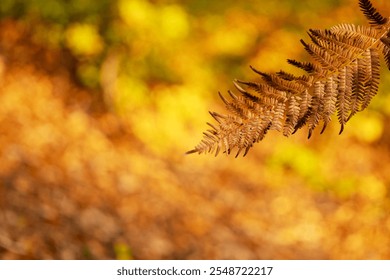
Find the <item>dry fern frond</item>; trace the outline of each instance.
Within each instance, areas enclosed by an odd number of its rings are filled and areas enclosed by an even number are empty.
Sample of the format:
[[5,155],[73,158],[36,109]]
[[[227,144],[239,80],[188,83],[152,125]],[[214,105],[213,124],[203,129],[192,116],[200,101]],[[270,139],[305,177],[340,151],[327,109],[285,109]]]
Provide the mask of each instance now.
[[245,156],[254,143],[261,141],[269,130],[277,130],[288,136],[307,125],[309,139],[317,126],[322,123],[322,134],[336,112],[340,127],[341,134],[346,124],[356,113],[365,109],[376,94],[378,90],[380,74],[380,53],[382,53],[388,68],[390,69],[390,19],[384,17],[374,8],[369,0],[359,0],[359,7],[369,22],[369,26],[356,26],[352,24],[340,24],[326,30],[318,30],[310,29],[308,33],[311,42],[300,41],[304,48],[312,58],[313,62],[300,62],[289,58],[288,63],[307,72],[304,76],[297,76],[281,71],[274,73],[264,73],[251,66],[252,70],[261,77],[261,82],[257,83],[235,80],[234,84],[239,93],[238,97],[229,90],[229,100],[220,94],[222,100],[226,106],[228,114],[211,113],[212,117],[217,121],[218,125],[208,124],[212,128],[205,132],[203,140],[192,150],[186,153],[213,153],[217,155],[220,151],[230,154],[233,149],[237,149],[236,157],[242,152]]

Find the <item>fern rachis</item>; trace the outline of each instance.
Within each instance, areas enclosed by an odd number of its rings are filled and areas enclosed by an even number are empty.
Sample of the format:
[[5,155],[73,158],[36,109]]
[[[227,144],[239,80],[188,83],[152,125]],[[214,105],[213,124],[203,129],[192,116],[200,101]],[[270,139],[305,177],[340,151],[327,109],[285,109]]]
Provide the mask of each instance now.
[[352,116],[366,108],[378,91],[380,72],[380,53],[382,53],[388,68],[390,69],[390,18],[385,18],[374,8],[369,0],[359,0],[359,7],[369,22],[370,26],[356,26],[352,24],[340,24],[326,30],[309,30],[310,42],[301,41],[304,48],[314,60],[310,62],[300,62],[289,58],[288,63],[307,72],[304,76],[297,76],[281,71],[274,73],[264,73],[251,66],[252,70],[261,77],[262,81],[258,83],[235,80],[234,84],[239,93],[238,97],[229,90],[230,99],[219,94],[229,113],[225,115],[213,112],[209,113],[217,121],[218,125],[208,124],[211,128],[205,133],[202,141],[192,150],[186,153],[213,153],[217,154],[222,151],[228,154],[234,149],[238,150],[236,157],[242,152],[247,153],[254,143],[261,141],[265,136],[268,130],[278,130],[288,137],[304,126],[308,126],[308,139],[319,124],[323,123],[321,134],[325,130],[335,112],[340,125],[340,134]]

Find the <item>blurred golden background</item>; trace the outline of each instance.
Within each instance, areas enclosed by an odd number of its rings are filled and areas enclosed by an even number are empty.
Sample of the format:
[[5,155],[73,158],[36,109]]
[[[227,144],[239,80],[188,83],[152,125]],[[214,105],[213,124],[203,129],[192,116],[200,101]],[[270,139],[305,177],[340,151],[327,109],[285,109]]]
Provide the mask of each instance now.
[[[291,70],[286,58],[306,60],[299,39],[307,37],[305,30],[312,28],[327,28],[340,23],[367,24],[355,0],[301,1],[285,0],[273,1],[251,0],[244,1],[166,0],[50,0],[1,0],[0,8],[0,258],[7,259],[390,259],[390,151],[390,73],[383,67],[379,92],[368,108],[350,121],[340,137],[336,117],[323,136],[316,132],[309,141],[304,130],[288,138],[272,131],[243,158],[206,155],[183,155],[198,143],[210,117],[207,110],[224,111],[217,93],[233,89],[231,81],[235,78],[254,81],[259,78],[248,68],[252,65],[263,71]],[[373,0],[374,6],[386,16],[390,15],[389,1]]]

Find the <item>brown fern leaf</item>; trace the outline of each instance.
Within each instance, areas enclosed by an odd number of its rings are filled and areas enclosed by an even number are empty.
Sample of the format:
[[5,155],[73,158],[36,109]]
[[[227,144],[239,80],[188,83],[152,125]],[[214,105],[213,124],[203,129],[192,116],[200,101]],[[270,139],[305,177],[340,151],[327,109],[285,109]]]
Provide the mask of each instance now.
[[308,128],[309,126],[308,138],[310,138],[314,129],[319,123],[320,122],[324,107],[324,94],[325,86],[323,82],[321,81],[316,81],[314,84],[314,89],[312,99],[312,112],[310,116],[309,114],[308,121]]
[[337,92],[337,85],[335,81],[336,81],[337,77],[336,78],[335,75],[328,77],[325,83],[324,93],[323,114],[322,118],[324,123],[322,129],[320,133],[322,134],[325,130],[328,124],[331,120],[331,116],[333,115],[336,110]]
[[233,149],[237,149],[236,157],[241,154],[246,155],[254,143],[261,141],[269,130],[277,130],[288,136],[307,125],[309,139],[317,126],[322,123],[322,134],[336,112],[341,134],[346,124],[356,113],[365,109],[378,91],[380,72],[380,53],[382,53],[388,68],[390,69],[390,19],[384,17],[374,8],[369,0],[359,0],[359,6],[371,26],[357,26],[350,24],[339,24],[327,30],[320,30],[310,29],[308,33],[311,42],[300,41],[312,58],[313,62],[300,62],[289,58],[288,63],[308,73],[299,77],[283,71],[272,73],[264,73],[251,66],[252,70],[261,77],[260,82],[248,82],[235,80],[234,84],[239,93],[239,96],[228,90],[229,98],[219,94],[228,111],[227,115],[211,112],[211,116],[216,120],[217,125],[208,123],[209,127],[200,143],[187,153],[214,153],[218,155],[220,151],[230,154]]
[[299,119],[301,108],[299,105],[300,99],[298,96],[291,96],[288,101],[287,105],[286,106],[286,119],[283,128],[283,134],[284,136],[288,136],[293,133],[294,130],[299,120]]
[[374,26],[387,24],[386,23],[388,22],[388,18],[384,18],[379,12],[377,12],[375,8],[374,8],[369,0],[360,0],[359,3],[359,5],[362,11],[366,17],[369,21],[370,24]]
[[350,101],[352,90],[352,83],[351,79],[352,75],[352,68],[347,66],[344,67],[339,70],[338,81],[338,91],[336,104],[337,108],[337,114],[339,122],[341,126],[339,134],[343,133],[345,123],[348,121],[348,115],[350,108]]
[[387,66],[390,71],[390,31],[385,35],[387,36],[382,37],[381,40],[384,45],[383,49],[383,53],[386,63]]
[[303,127],[306,123],[308,119],[312,112],[311,101],[312,103],[312,96],[307,89],[301,94],[300,108],[300,110],[297,124],[295,125],[294,130],[292,133],[293,134],[299,129]]

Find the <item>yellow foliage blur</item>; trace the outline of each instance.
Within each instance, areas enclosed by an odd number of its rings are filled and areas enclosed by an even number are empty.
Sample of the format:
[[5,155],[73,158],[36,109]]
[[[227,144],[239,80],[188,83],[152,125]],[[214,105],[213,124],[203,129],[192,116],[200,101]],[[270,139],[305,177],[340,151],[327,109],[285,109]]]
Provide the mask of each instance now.
[[[288,139],[273,131],[244,158],[183,155],[198,143],[210,117],[208,111],[225,112],[217,93],[233,89],[232,79],[256,81],[258,77],[247,67],[251,65],[263,71],[291,70],[285,61],[289,58],[304,60],[305,56],[299,40],[308,28],[326,28],[342,22],[363,23],[356,1],[232,1],[158,1],[126,0],[77,3],[67,6],[66,1],[58,0],[52,8],[34,7],[21,20],[10,12],[0,20],[0,218],[0,258],[7,259],[390,259],[390,219],[389,215],[390,149],[389,72],[384,68],[379,93],[367,109],[354,117],[339,137],[336,115],[323,136],[316,131],[308,141],[303,130]],[[387,3],[375,3],[379,10],[386,12]]]
[[103,46],[103,42],[98,33],[95,26],[86,24],[74,24],[67,29],[65,34],[67,46],[77,55],[94,55],[99,54],[102,50]]

